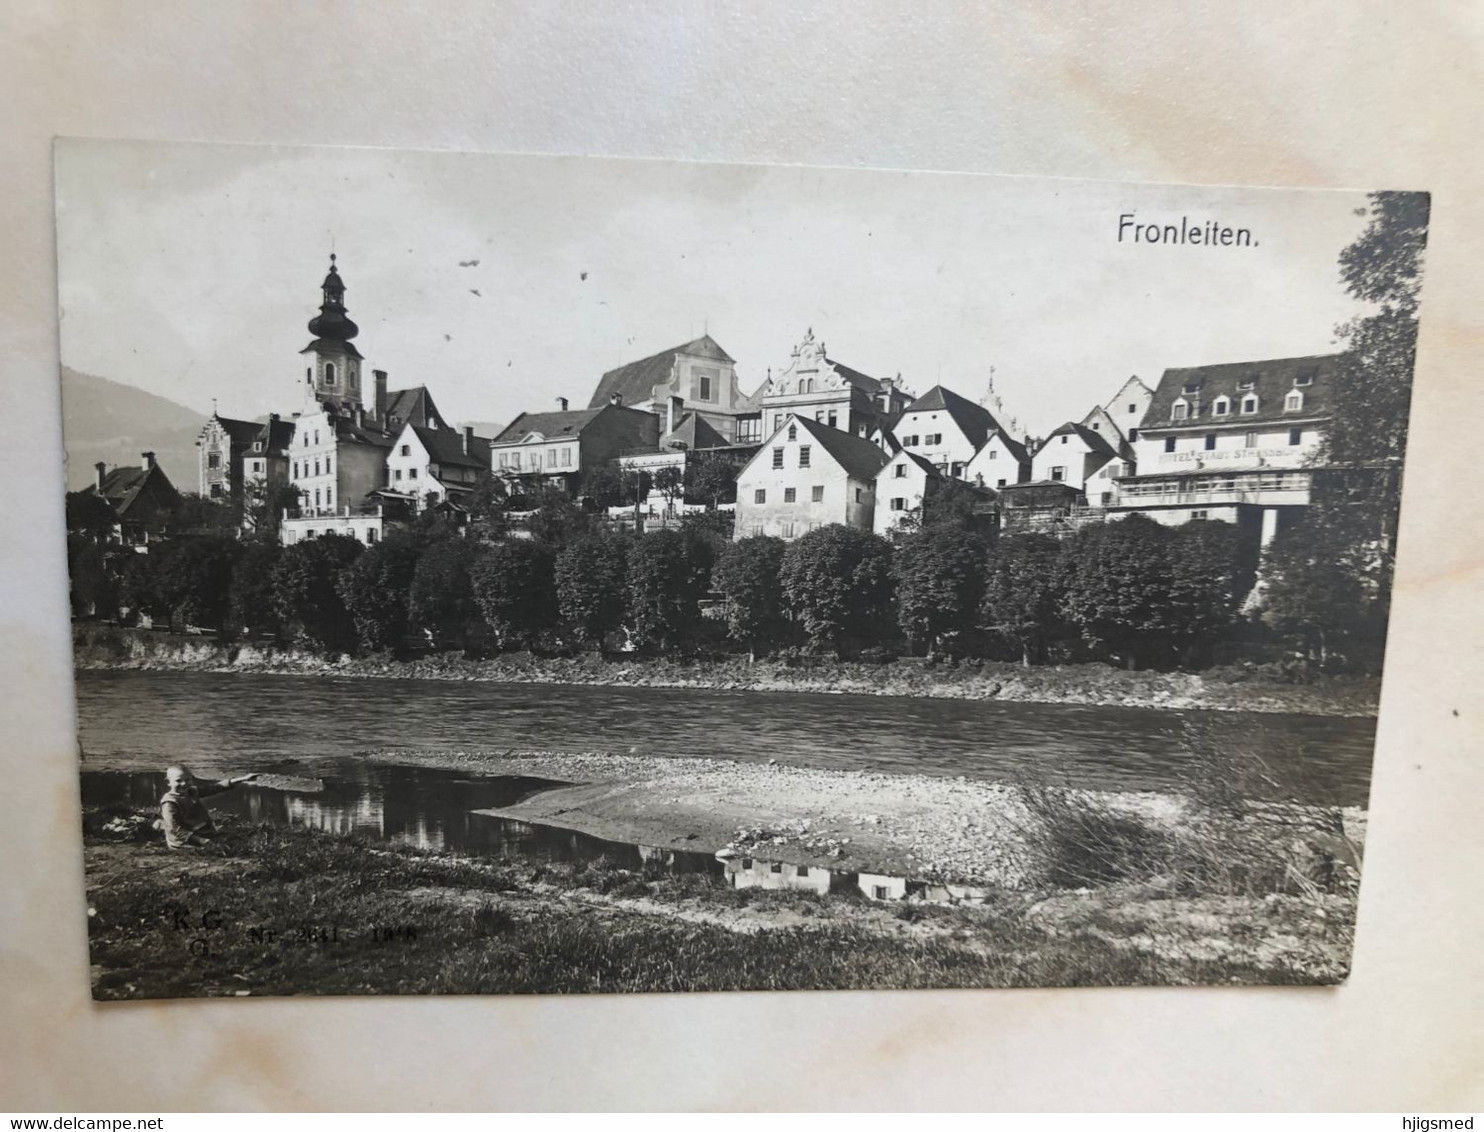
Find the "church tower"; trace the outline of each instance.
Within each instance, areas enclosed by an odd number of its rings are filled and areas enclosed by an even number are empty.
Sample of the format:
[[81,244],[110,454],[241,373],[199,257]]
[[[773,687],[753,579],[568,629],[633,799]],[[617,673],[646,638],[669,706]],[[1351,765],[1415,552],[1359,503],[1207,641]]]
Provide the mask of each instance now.
[[347,316],[344,301],[345,286],[335,264],[336,257],[332,252],[329,271],[322,284],[322,301],[319,314],[308,322],[307,328],[315,337],[301,353],[306,357],[306,405],[312,411],[324,409],[334,414],[348,415],[364,406],[361,389],[361,365],[363,358],[352,341],[358,334],[358,326]]

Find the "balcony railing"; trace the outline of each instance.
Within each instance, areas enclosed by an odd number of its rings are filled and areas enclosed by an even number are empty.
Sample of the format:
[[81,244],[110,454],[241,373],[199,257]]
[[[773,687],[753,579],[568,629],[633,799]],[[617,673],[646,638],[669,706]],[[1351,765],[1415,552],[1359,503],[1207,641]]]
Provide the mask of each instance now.
[[1308,471],[1277,472],[1240,474],[1231,476],[1163,477],[1134,477],[1116,481],[1118,489],[1114,506],[1223,505],[1245,504],[1262,505],[1302,505],[1308,503],[1311,480]]
[[284,511],[283,516],[285,520],[346,518],[361,517],[384,517],[384,508],[379,503],[355,506],[291,508]]

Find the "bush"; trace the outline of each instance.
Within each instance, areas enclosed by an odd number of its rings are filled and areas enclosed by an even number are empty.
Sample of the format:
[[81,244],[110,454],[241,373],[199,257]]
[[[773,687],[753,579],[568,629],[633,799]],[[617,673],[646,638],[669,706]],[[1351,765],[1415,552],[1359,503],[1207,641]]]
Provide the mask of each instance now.
[[556,556],[547,544],[528,539],[512,539],[491,546],[472,564],[470,574],[476,604],[502,647],[530,647],[539,635],[550,629],[557,619],[557,599],[554,569]]
[[617,533],[602,532],[578,539],[564,547],[557,556],[554,571],[560,613],[584,642],[600,647],[606,635],[620,627],[626,614],[625,589],[628,541]]
[[890,624],[893,593],[891,570],[892,547],[888,541],[865,530],[833,523],[811,531],[787,546],[780,570],[782,592],[814,648],[830,648],[842,656],[847,640],[878,640],[884,626]]
[[891,563],[896,585],[898,619],[904,633],[914,642],[924,642],[930,651],[936,651],[943,633],[974,625],[984,589],[985,545],[975,534],[956,525],[932,525],[906,535],[897,546]]
[[345,608],[353,619],[356,637],[361,649],[367,652],[400,649],[409,629],[409,593],[423,545],[408,531],[394,531],[358,556],[339,578],[338,591]]
[[1020,798],[1038,827],[1033,843],[1039,852],[1043,878],[1053,886],[1074,889],[1127,881],[1147,880],[1167,872],[1175,854],[1173,836],[1137,816],[1116,809],[1095,795],[1039,784],[1021,784]]
[[273,570],[272,588],[275,611],[283,623],[293,627],[312,643],[329,650],[347,650],[355,641],[355,625],[341,597],[339,583],[341,572],[358,558],[364,548],[355,538],[338,535],[328,535],[285,547]]
[[714,574],[714,585],[727,597],[727,625],[731,638],[747,645],[751,658],[777,647],[782,642],[787,626],[780,575],[786,544],[783,540],[770,536],[750,536],[729,544],[722,553]]

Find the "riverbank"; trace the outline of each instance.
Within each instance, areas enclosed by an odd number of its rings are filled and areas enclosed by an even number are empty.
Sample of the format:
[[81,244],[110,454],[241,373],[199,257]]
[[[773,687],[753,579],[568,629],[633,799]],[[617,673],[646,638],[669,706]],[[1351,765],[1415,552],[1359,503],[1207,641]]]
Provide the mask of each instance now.
[[664,659],[548,658],[520,652],[477,661],[446,653],[404,662],[384,657],[325,657],[299,649],[257,644],[224,645],[206,637],[80,623],[74,626],[74,662],[77,669],[225,672],[491,682],[897,696],[1007,702],[1075,704],[1362,717],[1375,716],[1380,679],[1363,677],[1317,677],[1310,683],[1291,683],[1267,668],[1234,666],[1200,673],[1132,672],[1096,664],[1032,668],[1006,663],[929,664],[905,660],[882,664],[826,660],[801,666],[772,660],[749,664],[744,657],[690,662]]
[[460,858],[304,830],[228,826],[212,848],[186,855],[108,828],[130,826],[118,817],[93,824],[85,844],[94,997],[103,1000],[192,996],[425,993],[528,993],[1242,983],[1316,984],[1340,981],[1347,971],[1353,926],[1353,894],[1274,894],[1258,899],[1215,894],[1182,895],[1145,882],[1120,882],[1093,890],[995,891],[980,905],[947,907],[800,892],[734,888],[714,877],[616,869],[600,862],[557,866]]

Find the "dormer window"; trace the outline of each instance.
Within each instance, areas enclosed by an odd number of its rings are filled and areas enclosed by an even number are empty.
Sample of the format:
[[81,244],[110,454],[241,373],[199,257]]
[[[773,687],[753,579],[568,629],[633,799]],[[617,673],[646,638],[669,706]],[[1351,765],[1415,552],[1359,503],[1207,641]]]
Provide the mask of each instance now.
[[1284,408],[1285,412],[1290,412],[1302,410],[1304,403],[1304,394],[1300,391],[1295,389],[1286,394]]
[[1172,405],[1171,412],[1171,418],[1175,421],[1182,421],[1187,419],[1189,415],[1189,406],[1184,400],[1178,400]]
[[1231,403],[1229,398],[1223,395],[1215,400],[1212,407],[1213,415],[1217,417],[1224,417],[1229,415],[1231,410]]
[[1306,387],[1312,385],[1315,374],[1315,370],[1311,368],[1299,372],[1295,378],[1295,385],[1299,387]]
[[1241,379],[1238,386],[1239,391],[1249,391],[1255,389],[1256,383],[1256,376],[1252,376]]
[[1252,393],[1243,398],[1241,405],[1241,411],[1242,415],[1252,415],[1257,413],[1259,405],[1258,397]]
[[1199,385],[1196,383],[1186,383],[1183,388],[1183,393],[1188,396],[1194,395],[1199,392]]

